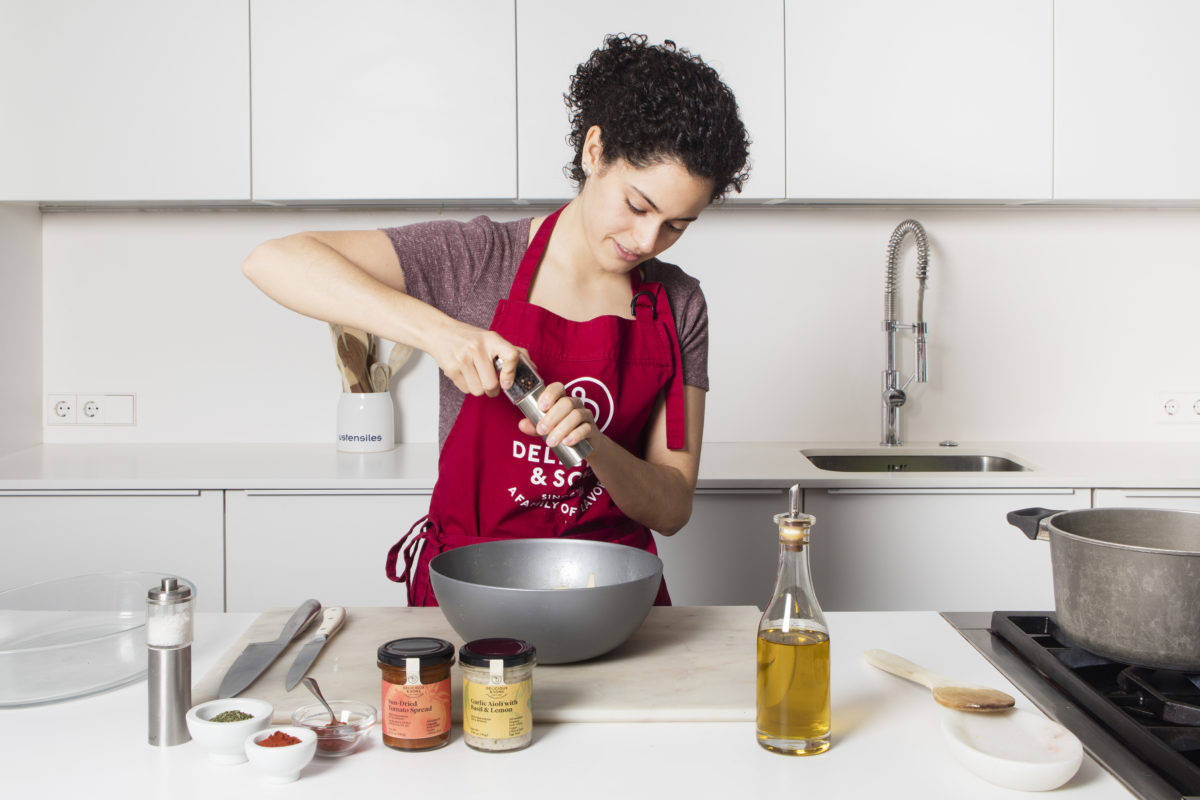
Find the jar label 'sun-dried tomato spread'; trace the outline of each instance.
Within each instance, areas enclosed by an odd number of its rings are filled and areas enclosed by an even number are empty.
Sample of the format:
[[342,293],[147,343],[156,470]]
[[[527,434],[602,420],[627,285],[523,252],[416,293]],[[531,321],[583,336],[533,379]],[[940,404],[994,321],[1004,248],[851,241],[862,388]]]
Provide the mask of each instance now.
[[396,750],[417,751],[434,749],[448,744],[451,727],[451,666],[454,662],[455,647],[448,641],[430,637],[410,637],[385,643],[378,649],[378,664],[381,670],[381,709],[382,737],[385,745]]
[[448,678],[429,684],[397,684],[382,680],[382,695],[383,707],[381,716],[384,735],[397,739],[418,740],[439,736],[449,731],[451,726],[450,712],[451,682]]

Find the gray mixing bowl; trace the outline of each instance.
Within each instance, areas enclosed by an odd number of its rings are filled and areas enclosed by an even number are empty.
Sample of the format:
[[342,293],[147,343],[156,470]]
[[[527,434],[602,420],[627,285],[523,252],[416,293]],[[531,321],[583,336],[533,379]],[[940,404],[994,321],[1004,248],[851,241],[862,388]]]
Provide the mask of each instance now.
[[436,598],[452,628],[466,641],[491,637],[521,638],[535,645],[538,663],[549,664],[575,662],[599,656],[622,644],[644,621],[659,590],[663,562],[650,552],[624,545],[573,539],[527,539],[482,542],[441,553],[430,561],[430,576]]

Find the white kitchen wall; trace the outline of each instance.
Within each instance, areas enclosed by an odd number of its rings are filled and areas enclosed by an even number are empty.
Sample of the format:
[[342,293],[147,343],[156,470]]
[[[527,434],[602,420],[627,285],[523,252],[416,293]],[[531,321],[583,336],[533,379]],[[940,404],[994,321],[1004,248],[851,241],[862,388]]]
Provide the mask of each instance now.
[[42,322],[41,263],[41,216],[34,206],[0,205],[0,297],[0,441],[0,454],[36,444],[42,440],[41,431],[42,419],[39,392],[42,382],[42,355],[40,331]]
[[[1200,426],[1156,423],[1155,398],[1162,390],[1200,393],[1196,298],[1200,296],[1200,210],[947,206],[912,208],[848,206],[729,207],[710,209],[667,256],[703,281],[711,317],[710,378],[706,434],[708,441],[878,441],[878,390],[884,355],[882,292],[887,239],[897,223],[911,216],[925,224],[932,247],[926,317],[930,327],[930,383],[910,386],[910,403],[901,411],[905,441],[1200,441]],[[138,404],[135,427],[47,427],[45,442],[332,442],[338,382],[327,327],[273,304],[240,275],[240,262],[258,241],[299,230],[371,228],[447,215],[466,219],[480,210],[285,210],[48,212],[42,217],[44,290],[44,392],[135,392]],[[399,441],[436,441],[436,367],[422,355],[395,381]],[[911,323],[914,310],[914,247],[904,246],[901,319]],[[545,209],[487,211],[504,220]],[[911,372],[911,341],[905,337],[900,363]]]

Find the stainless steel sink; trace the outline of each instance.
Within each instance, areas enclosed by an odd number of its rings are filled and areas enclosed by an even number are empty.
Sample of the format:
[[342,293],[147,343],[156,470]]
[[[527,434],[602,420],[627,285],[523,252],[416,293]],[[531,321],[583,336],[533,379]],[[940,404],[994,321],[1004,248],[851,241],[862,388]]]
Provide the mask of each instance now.
[[1007,457],[991,454],[874,452],[826,451],[801,451],[805,457],[819,469],[846,472],[997,472],[1027,471],[1027,467]]

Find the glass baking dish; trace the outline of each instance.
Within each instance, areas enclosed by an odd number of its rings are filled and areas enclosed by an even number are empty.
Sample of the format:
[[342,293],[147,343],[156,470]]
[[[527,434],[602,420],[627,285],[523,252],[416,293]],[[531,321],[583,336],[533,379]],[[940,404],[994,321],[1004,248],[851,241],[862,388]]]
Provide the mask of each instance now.
[[176,577],[181,585],[189,585],[195,598],[195,586],[181,577],[159,572],[118,572],[78,576],[54,580],[0,592],[0,708],[33,705],[83,697],[139,681],[147,675],[146,631],[146,593],[165,577]]

